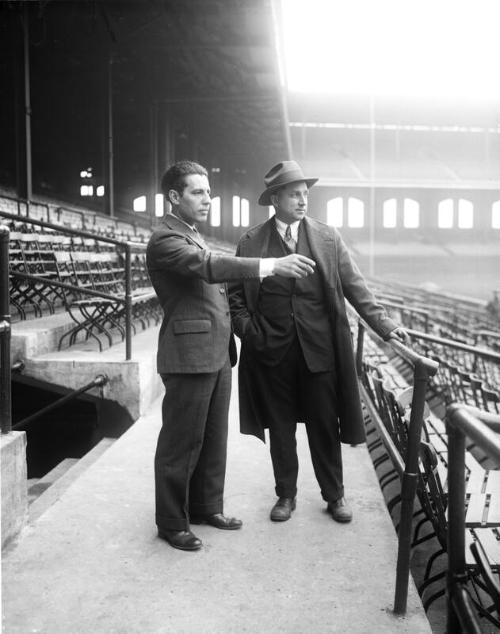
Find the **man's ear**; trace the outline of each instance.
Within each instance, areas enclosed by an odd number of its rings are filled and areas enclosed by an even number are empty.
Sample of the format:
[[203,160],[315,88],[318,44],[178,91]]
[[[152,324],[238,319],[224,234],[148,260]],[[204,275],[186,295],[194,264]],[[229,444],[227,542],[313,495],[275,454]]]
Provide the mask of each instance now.
[[178,205],[181,197],[178,191],[174,189],[170,189],[168,193],[168,198],[171,204],[176,205]]
[[276,194],[270,194],[270,200],[273,206],[276,208],[278,199],[278,195]]

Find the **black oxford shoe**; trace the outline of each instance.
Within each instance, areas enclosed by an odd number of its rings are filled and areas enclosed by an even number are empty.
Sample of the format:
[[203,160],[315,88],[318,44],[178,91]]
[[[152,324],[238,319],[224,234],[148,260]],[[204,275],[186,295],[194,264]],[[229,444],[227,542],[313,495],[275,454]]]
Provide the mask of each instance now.
[[334,502],[329,502],[327,508],[333,519],[338,522],[343,523],[347,523],[351,521],[353,516],[352,511],[343,496]]
[[200,517],[195,516],[190,518],[190,522],[194,524],[200,524],[205,523],[215,527],[219,529],[226,530],[236,530],[242,528],[242,521],[238,519],[231,517],[227,517],[220,513],[209,515],[208,516]]
[[285,521],[290,519],[292,511],[294,511],[296,507],[296,502],[295,498],[280,497],[276,503],[273,507],[270,514],[270,519],[273,521]]
[[178,531],[164,530],[158,529],[158,536],[168,542],[173,547],[181,550],[190,551],[198,550],[202,547],[202,543],[192,532],[184,530],[185,531]]

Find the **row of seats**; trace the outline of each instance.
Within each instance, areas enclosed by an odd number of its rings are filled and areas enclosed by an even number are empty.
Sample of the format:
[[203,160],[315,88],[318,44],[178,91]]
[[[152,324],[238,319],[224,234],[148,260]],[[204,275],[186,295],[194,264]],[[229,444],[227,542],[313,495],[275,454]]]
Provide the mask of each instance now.
[[[99,236],[115,238],[120,240],[137,241],[145,244],[149,238],[151,231],[146,222],[130,215],[130,221],[117,217],[112,217],[90,210],[69,208],[56,203],[31,202],[28,209],[26,202],[0,195],[0,210],[23,217],[48,223],[79,231],[88,231]],[[38,232],[37,228],[27,222],[25,231],[31,231]]]
[[[29,223],[23,221],[9,221],[10,237],[10,260],[11,282],[10,297],[14,318],[23,319],[53,314],[63,309],[68,312],[74,323],[74,327],[60,338],[59,346],[72,345],[83,339],[95,338],[101,351],[105,342],[112,345],[116,333],[122,340],[125,336],[125,293],[126,287],[125,246],[103,241],[99,235],[92,237],[70,234],[61,227],[51,226],[37,232],[25,230]],[[133,330],[140,324],[144,328],[159,321],[161,312],[147,272],[145,256],[145,246],[138,243],[131,243],[131,278]]]
[[[444,293],[432,292],[417,287],[400,284],[391,284],[377,280],[372,283],[377,296],[386,307],[389,313],[401,322],[405,327],[418,330],[471,345],[475,345],[482,337],[483,341],[487,333],[491,333],[488,342],[497,350],[500,346],[500,323],[487,309],[486,304],[451,296]],[[495,331],[498,336],[494,336]]]

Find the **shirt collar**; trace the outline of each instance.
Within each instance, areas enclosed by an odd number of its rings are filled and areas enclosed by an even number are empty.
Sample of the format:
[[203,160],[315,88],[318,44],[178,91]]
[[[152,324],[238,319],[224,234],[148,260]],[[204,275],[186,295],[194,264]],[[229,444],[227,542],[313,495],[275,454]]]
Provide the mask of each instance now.
[[[298,238],[298,234],[300,222],[300,220],[290,223],[291,234],[293,239],[297,242]],[[279,233],[281,237],[285,236],[286,229],[288,225],[282,221],[275,217],[276,226]]]

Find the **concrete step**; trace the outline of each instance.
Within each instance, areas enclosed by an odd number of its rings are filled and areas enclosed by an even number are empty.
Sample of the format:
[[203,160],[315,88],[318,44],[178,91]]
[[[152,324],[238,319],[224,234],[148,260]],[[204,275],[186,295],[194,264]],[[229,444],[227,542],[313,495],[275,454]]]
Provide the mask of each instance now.
[[78,462],[78,458],[67,458],[62,461],[42,478],[33,478],[28,480],[28,503],[30,504],[51,486],[73,466]]
[[81,475],[114,443],[116,439],[110,438],[104,438],[90,451],[80,459],[67,459],[62,461],[51,473],[57,472],[60,476],[51,482],[46,479],[49,474],[40,480],[38,484],[43,480],[42,489],[36,498],[32,502],[29,508],[29,520],[34,521],[39,517],[58,500],[69,487],[76,482]]

